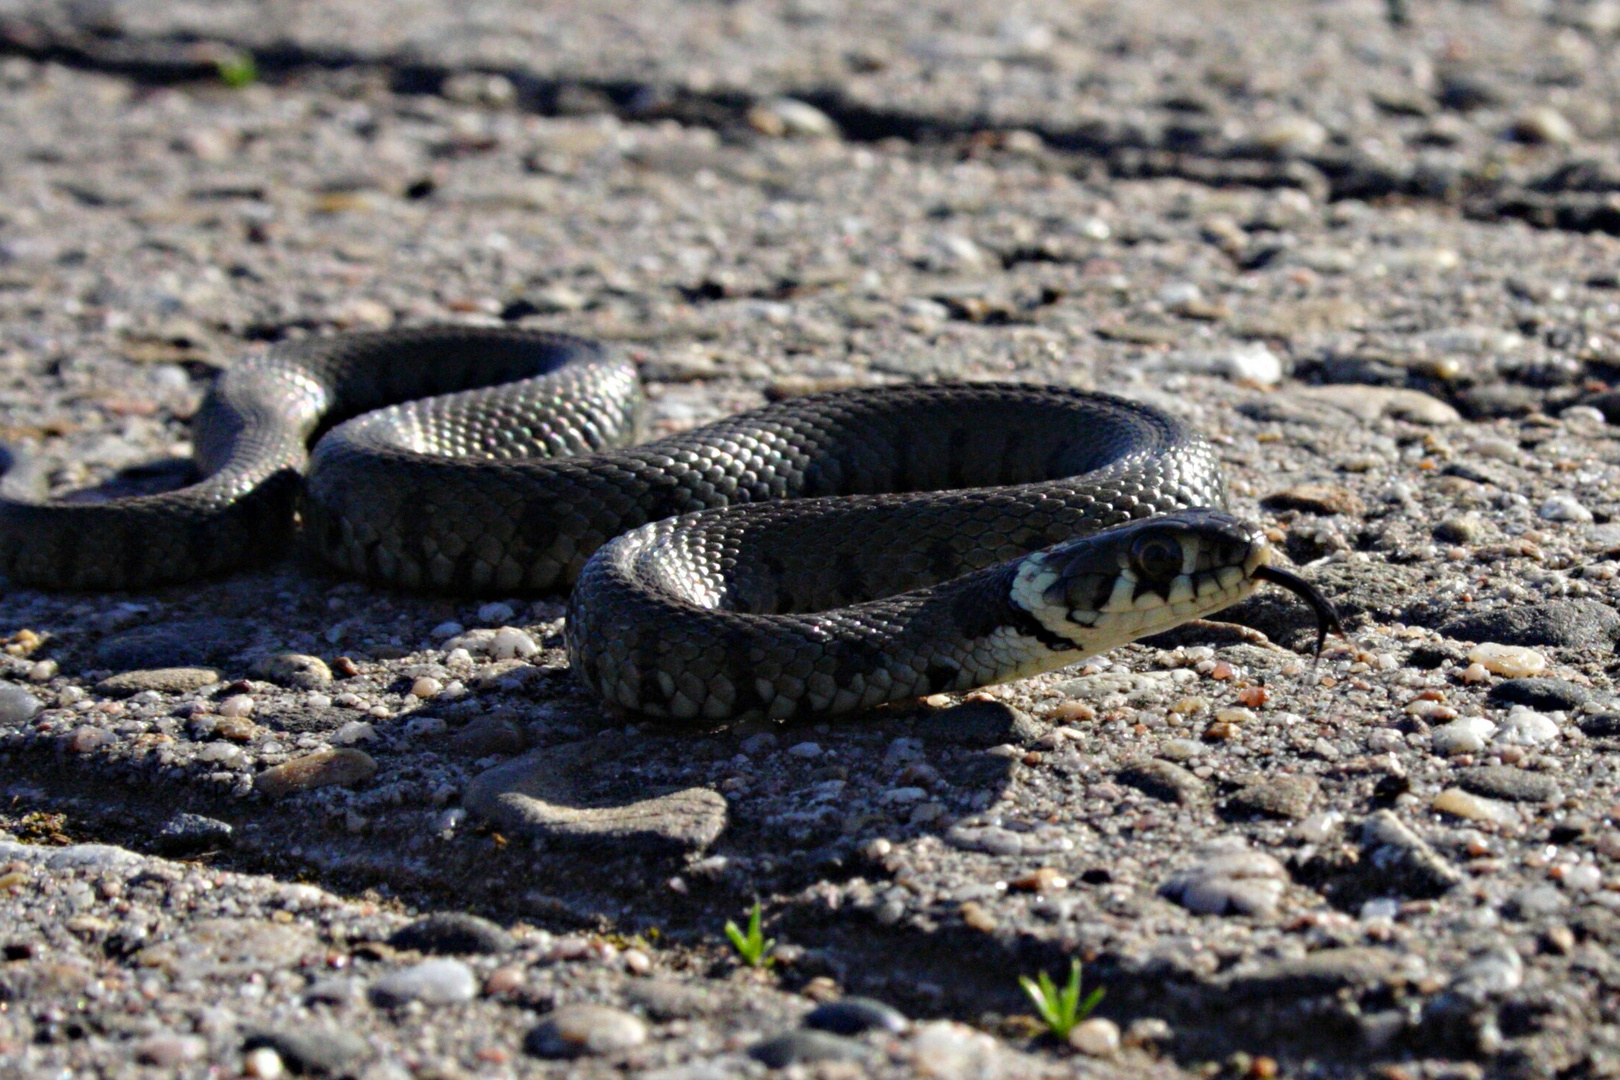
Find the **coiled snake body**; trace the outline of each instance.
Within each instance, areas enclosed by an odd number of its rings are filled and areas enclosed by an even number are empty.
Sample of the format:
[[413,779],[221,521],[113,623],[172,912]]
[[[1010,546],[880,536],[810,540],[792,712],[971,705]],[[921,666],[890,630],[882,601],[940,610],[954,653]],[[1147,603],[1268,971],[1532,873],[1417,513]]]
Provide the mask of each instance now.
[[[9,490],[0,502],[0,566],[15,583],[67,589],[133,589],[217,573],[286,551],[300,506],[306,542],[341,570],[382,583],[444,591],[506,594],[575,585],[566,630],[572,666],[603,699],[644,714],[705,722],[847,712],[898,699],[1005,680],[1073,661],[1230,604],[1269,579],[1302,593],[1327,627],[1332,610],[1298,578],[1269,566],[1270,551],[1258,530],[1224,514],[1223,484],[1208,444],[1170,416],[1127,400],[1057,387],[993,384],[862,389],[792,399],[659,441],[618,449],[635,437],[638,393],[633,366],[618,354],[581,339],[510,329],[438,328],[302,340],[239,363],[220,377],[194,422],[195,457],[204,480],[178,491],[98,503],[32,502]],[[311,436],[344,419],[328,433],[305,455]]]

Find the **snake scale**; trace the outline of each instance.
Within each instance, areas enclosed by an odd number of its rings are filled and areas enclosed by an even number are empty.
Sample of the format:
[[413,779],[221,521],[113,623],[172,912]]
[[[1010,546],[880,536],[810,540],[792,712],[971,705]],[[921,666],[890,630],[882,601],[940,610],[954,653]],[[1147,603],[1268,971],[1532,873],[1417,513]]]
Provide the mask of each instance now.
[[1230,605],[1268,580],[1294,590],[1316,611],[1321,631],[1338,627],[1330,606],[1300,578],[1270,565],[1271,551],[1259,529],[1224,513],[1224,486],[1209,444],[1171,416],[1125,399],[1051,386],[988,384],[862,388],[791,399],[638,446],[639,389],[633,365],[618,352],[585,339],[507,328],[440,327],[296,340],[239,362],[219,377],[193,421],[194,455],[202,481],[176,491],[92,503],[33,500],[0,488],[0,566],[14,583],[53,589],[136,589],[211,575],[283,554],[294,539],[296,506],[305,542],[341,571],[383,584],[456,593],[507,594],[574,586],[566,635],[573,669],[604,700],[640,713],[701,723],[845,713],[889,701],[998,682],[1068,663]]

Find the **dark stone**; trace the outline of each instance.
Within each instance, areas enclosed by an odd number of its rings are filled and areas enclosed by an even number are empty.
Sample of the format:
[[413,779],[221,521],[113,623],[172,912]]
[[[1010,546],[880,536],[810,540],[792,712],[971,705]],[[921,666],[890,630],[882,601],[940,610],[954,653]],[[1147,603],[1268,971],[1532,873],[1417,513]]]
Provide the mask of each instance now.
[[255,626],[247,620],[212,617],[141,626],[106,638],[97,645],[95,655],[98,664],[121,671],[141,669],[206,666],[220,661],[239,651],[250,642]]
[[1166,802],[1190,804],[1202,799],[1206,791],[1206,783],[1188,770],[1169,762],[1156,759],[1143,759],[1124,764],[1116,775],[1120,782],[1136,788],[1153,797]]
[[1577,722],[1580,730],[1589,737],[1598,738],[1610,738],[1620,736],[1620,712],[1608,711],[1589,716]]
[[516,943],[511,934],[491,921],[464,912],[443,912],[426,916],[396,931],[389,939],[389,944],[397,948],[441,955],[497,954],[511,951]]
[[855,1061],[864,1059],[869,1054],[863,1045],[845,1037],[824,1031],[810,1030],[795,1030],[760,1043],[750,1049],[750,1055],[770,1068],[783,1068],[793,1064],[805,1064],[823,1061]]
[[863,997],[849,997],[823,1004],[807,1015],[803,1021],[804,1027],[850,1036],[874,1029],[897,1033],[905,1031],[908,1026],[907,1018],[896,1009],[880,1001]]
[[1020,745],[1030,744],[1042,734],[1042,727],[1026,713],[1000,702],[992,701],[970,701],[957,706],[929,714],[922,719],[917,728],[919,736],[934,741],[981,748],[1010,743]]
[[1365,866],[1375,879],[1374,883],[1383,894],[1426,898],[1439,897],[1464,880],[1461,872],[1438,854],[1389,810],[1379,810],[1370,815],[1363,823],[1361,839],[1365,855]]
[[1458,770],[1457,781],[1462,788],[1476,794],[1510,801],[1544,803],[1561,798],[1561,792],[1555,780],[1548,775],[1510,766],[1482,766]]
[[1492,383],[1469,388],[1459,393],[1455,400],[1459,409],[1467,418],[1477,420],[1508,417],[1521,417],[1540,410],[1546,393],[1524,385],[1507,383]]
[[18,726],[31,720],[42,710],[43,705],[32,693],[20,686],[0,682],[0,726]]
[[156,839],[156,846],[162,854],[172,856],[192,855],[203,851],[227,848],[232,844],[235,830],[229,823],[199,814],[182,812],[171,817],[162,827]]
[[1583,687],[1567,680],[1545,677],[1526,677],[1506,680],[1493,686],[1488,693],[1488,699],[1493,703],[1507,705],[1523,705],[1540,710],[1560,709],[1570,711],[1591,700],[1592,692]]
[[1513,645],[1576,648],[1612,645],[1620,633],[1620,613],[1592,599],[1548,600],[1538,604],[1467,613],[1447,620],[1438,629],[1452,639]]
[[1320,790],[1320,783],[1314,777],[1302,775],[1278,774],[1260,779],[1235,793],[1228,801],[1228,810],[1291,820],[1299,820],[1307,815]]
[[306,1028],[295,1031],[263,1030],[247,1034],[242,1049],[248,1051],[265,1047],[275,1050],[292,1072],[319,1076],[341,1074],[349,1063],[367,1052],[368,1044],[362,1037],[345,1031]]

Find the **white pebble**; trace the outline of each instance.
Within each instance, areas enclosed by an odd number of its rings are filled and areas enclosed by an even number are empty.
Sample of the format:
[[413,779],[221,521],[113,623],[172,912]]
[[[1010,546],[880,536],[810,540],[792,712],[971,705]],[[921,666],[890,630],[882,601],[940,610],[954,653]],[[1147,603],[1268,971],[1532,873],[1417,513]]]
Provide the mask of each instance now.
[[1562,878],[1563,886],[1572,891],[1588,892],[1597,890],[1602,885],[1602,873],[1595,865],[1582,863],[1566,870]]
[[1593,513],[1574,497],[1568,495],[1560,494],[1551,497],[1539,508],[1538,513],[1541,518],[1551,521],[1564,522],[1591,523],[1594,519]]
[[1522,705],[1516,705],[1510,711],[1494,741],[1504,745],[1530,746],[1539,745],[1556,739],[1559,735],[1559,727],[1549,716]]
[[1077,1051],[1091,1057],[1113,1057],[1121,1046],[1121,1034],[1117,1024],[1105,1018],[1093,1017],[1080,1022],[1070,1031],[1069,1044]]
[[495,659],[525,659],[540,651],[538,646],[529,634],[518,628],[504,626],[497,630],[490,644],[490,655]]
[[278,1053],[270,1047],[259,1047],[244,1054],[242,1067],[244,1076],[260,1080],[278,1080],[284,1074],[284,1065]]
[[1469,660],[1482,666],[1489,672],[1509,678],[1516,678],[1538,674],[1547,668],[1547,660],[1543,655],[1529,648],[1488,642],[1476,645],[1468,654]]
[[350,746],[360,742],[370,741],[376,738],[376,732],[374,727],[371,723],[363,721],[348,721],[342,725],[329,737],[329,741],[335,746]]
[[411,695],[421,699],[427,699],[437,696],[443,689],[443,685],[435,678],[424,676],[414,680],[410,691]]
[[234,695],[225,699],[219,706],[219,715],[227,717],[246,717],[252,713],[255,705],[254,699],[247,695]]
[[1485,717],[1463,717],[1435,729],[1431,732],[1431,745],[1434,753],[1441,756],[1450,756],[1463,753],[1477,753],[1485,748],[1487,739],[1496,732],[1497,726]]

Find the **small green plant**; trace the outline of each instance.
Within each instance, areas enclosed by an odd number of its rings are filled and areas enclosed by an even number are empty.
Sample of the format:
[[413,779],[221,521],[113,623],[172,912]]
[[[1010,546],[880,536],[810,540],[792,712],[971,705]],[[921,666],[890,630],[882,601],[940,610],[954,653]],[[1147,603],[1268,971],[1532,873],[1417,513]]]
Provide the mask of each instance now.
[[1056,1038],[1066,1041],[1072,1029],[1089,1015],[1104,996],[1104,988],[1096,987],[1082,1001],[1080,997],[1081,963],[1073,959],[1067,985],[1059,990],[1045,971],[1039,972],[1038,981],[1020,975],[1021,985],[1049,1030]]
[[255,60],[250,52],[232,51],[216,60],[215,66],[222,83],[233,89],[240,89],[253,84],[258,80],[259,75]]
[[743,960],[752,967],[760,968],[769,966],[774,960],[770,955],[776,944],[775,939],[765,939],[762,929],[762,913],[760,904],[757,898],[753,905],[746,933],[733,921],[727,920],[724,930]]

